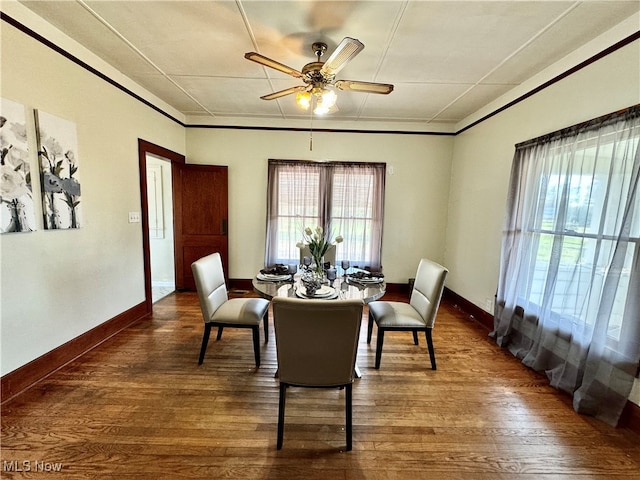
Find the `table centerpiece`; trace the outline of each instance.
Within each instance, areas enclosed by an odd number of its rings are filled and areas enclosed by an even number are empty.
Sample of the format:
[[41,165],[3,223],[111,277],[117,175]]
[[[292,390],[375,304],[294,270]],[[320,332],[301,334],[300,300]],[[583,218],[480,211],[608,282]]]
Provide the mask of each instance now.
[[328,249],[333,243],[337,244],[343,242],[343,237],[339,235],[332,240],[330,235],[326,235],[322,227],[318,226],[313,229],[307,226],[303,231],[303,240],[298,242],[296,246],[301,249],[308,245],[312,258],[312,264],[304,270],[301,280],[305,287],[308,295],[311,296],[321,287],[324,280],[324,256]]

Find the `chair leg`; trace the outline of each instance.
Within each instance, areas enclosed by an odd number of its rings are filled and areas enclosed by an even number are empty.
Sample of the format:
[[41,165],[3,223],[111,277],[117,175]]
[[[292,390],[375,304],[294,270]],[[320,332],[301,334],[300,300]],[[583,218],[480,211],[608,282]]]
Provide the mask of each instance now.
[[384,329],[381,329],[378,325],[377,338],[377,343],[375,359],[375,369],[379,369],[380,365],[382,350],[384,338]]
[[432,329],[428,327],[425,331],[425,334],[431,362],[432,370],[436,370],[436,364],[435,355],[432,337]]
[[414,345],[419,345],[417,330],[414,330],[412,331],[413,335]]
[[266,311],[264,316],[263,319],[264,327],[265,343],[268,343],[269,339],[268,331],[269,319],[268,311]]
[[218,329],[216,340],[217,341],[219,341],[221,338],[223,330],[223,326],[219,326]]
[[367,344],[370,344],[372,336],[373,326],[374,321],[373,316],[370,312],[369,314],[368,323],[367,340]]
[[351,452],[352,448],[352,384],[348,384],[345,389],[346,417],[346,450]]
[[210,336],[211,328],[212,328],[210,324],[205,324],[205,328],[202,343],[201,349],[199,357],[198,363],[200,366],[203,362],[204,357],[208,343],[208,341]]
[[252,327],[253,338],[254,354],[256,367],[260,367],[260,342],[259,325],[255,325],[257,326]]
[[285,413],[286,387],[287,388],[286,384],[280,382],[279,395],[279,411],[278,416],[277,439],[277,449],[279,450],[282,448],[283,440],[284,423]]

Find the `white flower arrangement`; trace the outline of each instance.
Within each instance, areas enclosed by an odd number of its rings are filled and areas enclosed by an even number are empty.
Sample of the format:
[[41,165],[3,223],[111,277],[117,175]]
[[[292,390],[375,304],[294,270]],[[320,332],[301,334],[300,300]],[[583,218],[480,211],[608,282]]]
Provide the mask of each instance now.
[[343,237],[339,234],[332,241],[330,235],[326,236],[322,227],[318,226],[313,229],[310,227],[306,227],[303,231],[303,240],[297,243],[297,247],[301,249],[308,245],[311,254],[317,266],[321,268],[322,257],[323,257],[328,249],[333,243],[337,244],[343,242]]

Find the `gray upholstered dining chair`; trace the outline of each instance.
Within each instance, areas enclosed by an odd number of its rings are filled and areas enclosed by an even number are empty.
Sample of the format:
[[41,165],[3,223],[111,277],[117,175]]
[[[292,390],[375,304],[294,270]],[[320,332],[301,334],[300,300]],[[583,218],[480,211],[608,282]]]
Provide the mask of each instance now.
[[343,388],[345,392],[346,439],[346,450],[352,450],[352,388],[363,308],[363,300],[317,300],[277,297],[272,300],[275,330],[279,383],[279,403],[277,449],[281,449],[283,443],[286,389],[293,386],[302,387]]
[[[324,261],[329,263],[333,266],[335,266],[336,256],[336,245],[330,245],[327,250],[324,256]],[[304,247],[300,249],[300,256],[299,260],[301,265],[303,262],[303,258],[306,256],[311,257],[311,253],[308,246],[304,246]]]
[[194,276],[205,327],[198,364],[202,364],[207,347],[211,329],[214,325],[218,327],[217,340],[221,338],[224,327],[248,328],[252,329],[255,361],[256,367],[260,367],[260,336],[259,332],[260,322],[264,319],[265,342],[268,342],[268,313],[269,301],[261,298],[237,298],[229,299],[225,281],[221,257],[219,253],[214,253],[199,259],[191,264]]
[[432,336],[432,331],[443,291],[446,277],[448,271],[445,267],[423,257],[419,264],[409,303],[393,301],[375,301],[368,304],[369,312],[367,343],[371,342],[373,323],[377,323],[377,341],[375,361],[375,368],[379,369],[381,360],[385,331],[413,331],[414,344],[418,346],[418,337],[417,332],[424,331],[429,352],[432,370],[436,370],[436,362]]

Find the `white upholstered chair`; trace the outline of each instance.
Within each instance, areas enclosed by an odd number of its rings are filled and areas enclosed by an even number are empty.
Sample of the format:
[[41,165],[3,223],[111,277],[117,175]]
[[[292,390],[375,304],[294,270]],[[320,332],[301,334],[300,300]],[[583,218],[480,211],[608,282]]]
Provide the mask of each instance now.
[[261,298],[239,298],[229,299],[226,286],[220,253],[214,253],[199,259],[192,264],[192,269],[194,276],[205,327],[198,364],[202,365],[212,327],[218,326],[217,341],[221,338],[224,327],[248,328],[252,329],[255,361],[256,367],[260,367],[260,336],[259,332],[260,322],[264,319],[265,342],[268,342],[268,313],[269,301]]
[[448,269],[428,259],[422,259],[419,264],[409,303],[389,301],[377,301],[369,303],[369,316],[367,342],[370,344],[374,321],[377,326],[377,341],[375,363],[375,368],[379,370],[381,358],[385,331],[413,331],[414,344],[418,345],[418,339],[417,332],[424,331],[429,352],[432,370],[436,370],[436,361],[432,338],[432,331],[443,291]]
[[272,301],[278,364],[278,375],[280,384],[277,447],[282,448],[284,429],[286,389],[291,386],[304,387],[343,388],[345,392],[346,439],[346,450],[352,450],[352,388],[363,308],[363,300],[314,300],[283,297],[275,297]]
[[[335,266],[336,254],[336,246],[332,244],[328,248],[324,256],[325,262],[329,262],[332,266]],[[311,257],[311,253],[308,246],[304,246],[304,247],[300,249],[300,258],[299,260],[302,265],[304,256]]]

